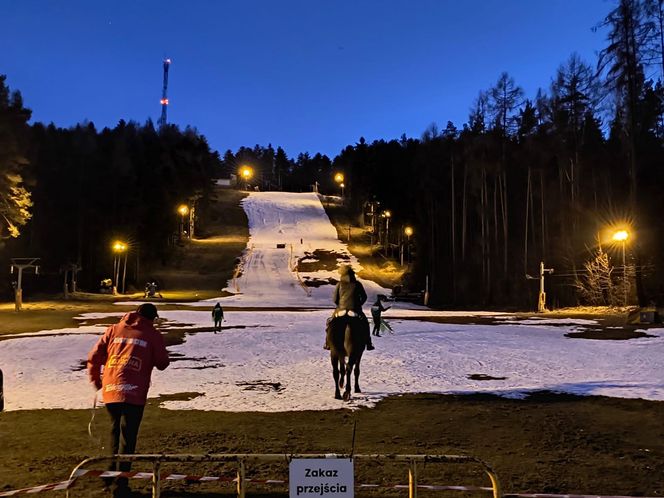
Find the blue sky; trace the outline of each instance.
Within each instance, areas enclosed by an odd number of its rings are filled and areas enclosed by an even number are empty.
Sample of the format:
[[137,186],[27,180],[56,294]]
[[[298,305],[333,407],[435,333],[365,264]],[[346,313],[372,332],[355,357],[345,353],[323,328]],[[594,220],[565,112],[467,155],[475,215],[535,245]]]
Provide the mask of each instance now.
[[605,32],[590,31],[614,5],[610,0],[419,0],[415,1],[373,0],[337,1],[309,0],[179,1],[117,0],[112,2],[23,0],[0,2],[0,74],[6,74],[11,88],[22,91],[26,105],[33,110],[33,120],[67,127],[87,119],[99,127],[113,126],[121,119],[143,121],[159,119],[163,57],[172,58],[169,87],[169,122],[195,126],[219,152],[257,144],[282,146],[290,157],[302,152],[334,154],[363,136],[368,140],[418,136],[433,121],[444,127],[448,119],[461,127],[478,92],[493,85],[502,71],[508,71],[532,98],[539,87],[548,87],[557,67],[575,51],[594,66],[597,52],[605,46]]

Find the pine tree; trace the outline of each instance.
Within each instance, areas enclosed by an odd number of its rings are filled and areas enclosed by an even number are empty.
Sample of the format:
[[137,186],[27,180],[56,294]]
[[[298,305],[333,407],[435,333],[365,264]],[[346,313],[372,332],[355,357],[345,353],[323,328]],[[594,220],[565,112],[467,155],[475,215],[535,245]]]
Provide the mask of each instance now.
[[11,92],[5,83],[6,76],[0,74],[0,238],[18,237],[20,233],[20,227],[26,224],[31,216],[32,201],[30,195],[24,184],[23,172],[28,164],[26,156],[28,136],[28,129],[27,122],[30,118],[32,112],[24,107],[21,95],[18,91]]

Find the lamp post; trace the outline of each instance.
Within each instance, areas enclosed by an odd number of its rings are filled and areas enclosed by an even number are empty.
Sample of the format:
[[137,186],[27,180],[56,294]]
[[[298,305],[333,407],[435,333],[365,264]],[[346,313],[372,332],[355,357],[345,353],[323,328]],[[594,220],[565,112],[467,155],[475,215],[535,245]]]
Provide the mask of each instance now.
[[410,264],[410,255],[411,257],[410,248],[410,238],[413,233],[413,228],[409,226],[405,226],[404,233],[407,237],[407,260]]
[[627,304],[627,278],[626,255],[626,243],[629,237],[629,231],[622,229],[617,231],[613,233],[612,239],[617,242],[621,243],[622,247],[622,256],[623,278],[623,295],[624,293],[623,305],[626,306]]
[[386,225],[385,223],[385,253],[386,257],[388,255],[389,247],[389,224],[391,216],[391,211],[387,210],[386,209],[383,213],[383,217],[385,218]]
[[180,239],[185,238],[185,217],[189,212],[189,208],[186,204],[182,204],[178,206],[177,210],[180,215],[181,215],[180,226],[179,235],[180,233]]
[[243,179],[245,183],[245,190],[248,190],[248,183],[249,179],[253,176],[253,169],[249,166],[245,166],[247,165],[241,167],[240,171],[240,175]]
[[122,292],[124,292],[124,283],[126,275],[127,250],[128,248],[127,244],[121,241],[117,240],[112,244],[112,248],[114,255],[114,262],[113,285],[113,294],[117,294],[117,290],[119,282],[120,276],[120,269],[122,262],[122,255],[124,252],[124,264],[123,279]]
[[341,190],[341,196],[343,199],[344,195],[344,186],[345,188],[344,182],[345,178],[343,173],[339,172],[337,172],[334,177],[334,181],[338,184]]

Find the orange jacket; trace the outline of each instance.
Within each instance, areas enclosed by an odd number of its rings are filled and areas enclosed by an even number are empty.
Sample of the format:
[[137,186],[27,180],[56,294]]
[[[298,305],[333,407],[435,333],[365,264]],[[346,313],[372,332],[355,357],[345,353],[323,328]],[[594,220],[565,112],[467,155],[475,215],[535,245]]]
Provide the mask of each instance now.
[[[152,322],[134,311],[125,315],[118,324],[111,325],[89,353],[87,364],[90,380],[98,388],[102,389],[104,403],[124,402],[136,405],[145,405],[153,367],[163,370],[169,365],[169,358],[162,336],[154,327]],[[102,378],[101,366],[104,366]]]

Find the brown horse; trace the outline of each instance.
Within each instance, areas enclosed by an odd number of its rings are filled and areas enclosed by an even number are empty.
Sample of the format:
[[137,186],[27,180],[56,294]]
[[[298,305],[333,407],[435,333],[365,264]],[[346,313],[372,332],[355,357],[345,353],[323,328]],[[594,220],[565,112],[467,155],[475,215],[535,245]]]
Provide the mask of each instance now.
[[335,399],[342,399],[340,388],[344,387],[345,380],[345,390],[342,398],[347,401],[351,398],[350,387],[350,375],[354,371],[355,378],[354,393],[361,393],[359,382],[361,358],[366,346],[367,331],[362,329],[369,326],[366,318],[344,316],[335,318],[329,323],[329,335],[330,355],[333,371],[333,376],[335,384]]

